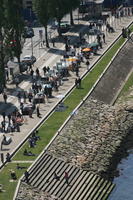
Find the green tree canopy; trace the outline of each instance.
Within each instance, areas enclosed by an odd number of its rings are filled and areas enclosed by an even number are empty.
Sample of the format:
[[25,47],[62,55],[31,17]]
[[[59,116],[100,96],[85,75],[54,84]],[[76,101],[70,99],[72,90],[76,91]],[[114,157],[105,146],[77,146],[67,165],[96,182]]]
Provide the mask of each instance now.
[[45,30],[45,34],[46,46],[49,47],[48,37],[47,28],[48,22],[50,18],[50,1],[52,0],[33,0],[33,6],[34,10],[36,13],[41,24],[44,26]]

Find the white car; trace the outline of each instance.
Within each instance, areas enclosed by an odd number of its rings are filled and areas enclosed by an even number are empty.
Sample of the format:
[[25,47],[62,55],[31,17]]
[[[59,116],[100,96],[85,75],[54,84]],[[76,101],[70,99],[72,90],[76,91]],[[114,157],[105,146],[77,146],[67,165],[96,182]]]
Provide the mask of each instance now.
[[27,64],[31,64],[31,65],[35,63],[36,61],[36,57],[31,55],[27,55],[23,57],[22,62],[26,63]]

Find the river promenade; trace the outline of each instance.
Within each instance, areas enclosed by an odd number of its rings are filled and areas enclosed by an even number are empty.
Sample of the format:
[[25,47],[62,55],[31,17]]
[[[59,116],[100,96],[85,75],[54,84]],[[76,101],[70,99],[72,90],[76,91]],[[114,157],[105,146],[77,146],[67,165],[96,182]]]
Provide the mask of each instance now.
[[[12,155],[14,151],[18,148],[20,144],[32,131],[34,129],[33,124],[36,126],[40,123],[40,119],[36,117],[36,113],[34,113],[32,119],[28,118],[30,117],[25,117],[25,122],[20,133],[15,132],[12,134],[13,133],[8,133],[6,134],[12,138],[12,142],[11,143],[4,151],[0,151],[0,153],[4,153],[4,157],[7,152],[8,152]],[[90,61],[91,65],[92,66],[114,41],[121,33],[121,31],[123,27],[127,27],[133,20],[132,16],[128,16],[130,17],[124,17],[120,20],[121,19],[116,19],[115,24],[112,20],[112,25],[114,25],[115,32],[113,33],[109,33],[104,30],[105,31],[106,39],[106,44],[104,44],[102,49],[99,50],[99,55],[97,56],[93,56]],[[42,105],[40,105],[40,111],[44,119],[48,114],[58,103],[61,99],[63,95],[64,97],[70,89],[74,84],[76,76],[74,73],[69,77],[69,80],[63,83],[64,84],[60,87],[58,92],[54,92],[53,94],[54,98],[50,99],[46,104]],[[50,50],[43,56],[38,60],[34,67],[36,69],[38,66],[40,70],[46,65],[47,66],[52,66],[63,56],[61,55],[60,55],[62,50],[64,50],[64,44],[60,43],[58,43],[53,54]],[[11,104],[17,107],[19,106],[19,104],[16,95],[18,91],[20,89],[24,90],[28,90],[30,88],[29,81],[27,81],[23,80],[19,85],[19,89],[18,89],[17,89],[12,85],[8,85],[7,90],[8,96],[8,103],[10,103],[6,105],[2,104],[0,107],[1,113],[6,110],[10,111],[9,110],[11,106]],[[81,68],[79,73],[82,78],[83,74],[87,72],[87,69],[84,63]],[[1,102],[3,101],[2,96],[1,94],[0,96]],[[1,140],[2,140],[2,136],[3,134],[1,132],[0,139]],[[82,24],[87,23],[89,22],[82,21]],[[3,120],[1,116],[0,121]],[[2,164],[1,162],[0,160],[0,164]]]

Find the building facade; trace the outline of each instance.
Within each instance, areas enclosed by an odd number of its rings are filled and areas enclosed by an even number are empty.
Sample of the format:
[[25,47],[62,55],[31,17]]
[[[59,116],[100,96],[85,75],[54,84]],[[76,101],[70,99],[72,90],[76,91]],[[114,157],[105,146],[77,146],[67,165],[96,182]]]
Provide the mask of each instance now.
[[32,9],[32,0],[23,0],[23,8],[26,9]]

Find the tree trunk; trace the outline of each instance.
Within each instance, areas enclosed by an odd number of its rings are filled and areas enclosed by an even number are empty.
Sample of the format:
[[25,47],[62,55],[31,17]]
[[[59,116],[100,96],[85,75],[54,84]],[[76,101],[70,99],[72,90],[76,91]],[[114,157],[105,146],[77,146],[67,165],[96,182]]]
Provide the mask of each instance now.
[[45,35],[46,47],[49,48],[48,33],[47,32],[47,25],[43,26],[45,27]]
[[3,39],[2,30],[0,30],[0,82],[2,89],[3,87],[6,88],[6,80],[5,73],[4,58],[4,52],[3,43]]
[[19,67],[19,71],[21,74],[21,70],[20,61],[20,55],[17,56],[17,58]]
[[61,19],[59,18],[57,19],[58,25],[58,31],[59,37],[62,37],[61,28],[60,23],[61,25]]
[[70,24],[73,25],[74,25],[73,15],[73,11],[71,9],[70,14]]

